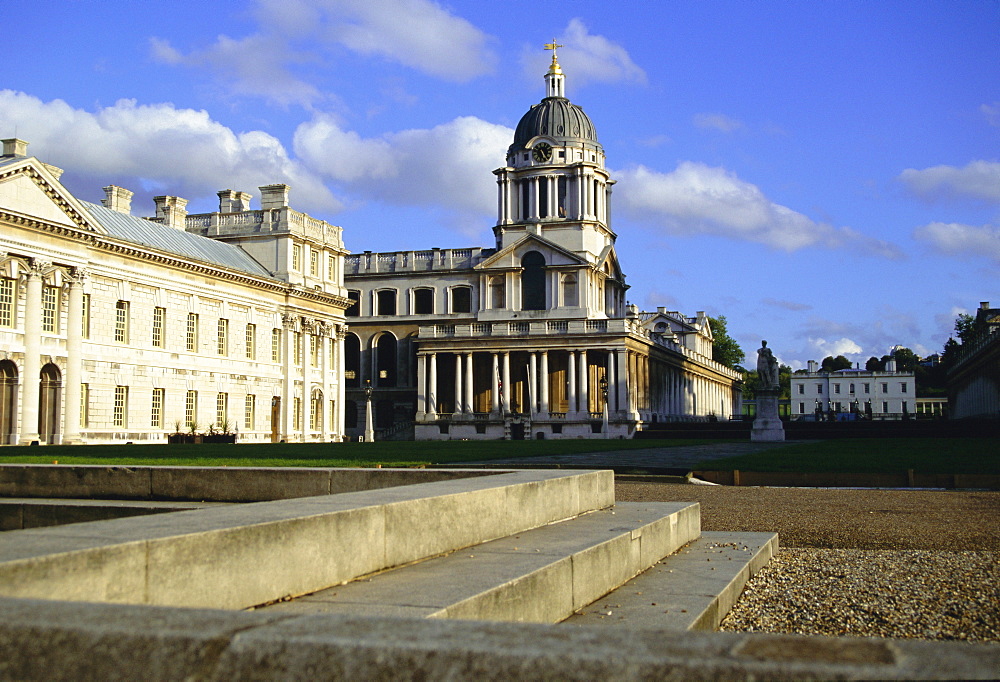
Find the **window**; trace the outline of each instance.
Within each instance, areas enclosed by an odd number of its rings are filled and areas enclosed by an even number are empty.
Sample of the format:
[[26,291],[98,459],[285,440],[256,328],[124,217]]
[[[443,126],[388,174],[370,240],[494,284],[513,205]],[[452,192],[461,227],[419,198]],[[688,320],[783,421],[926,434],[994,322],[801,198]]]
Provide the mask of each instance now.
[[883,401],[882,404],[882,411],[883,413],[887,413],[889,412],[888,403],[887,401]]
[[292,251],[292,270],[297,271],[301,270],[302,250],[302,245],[294,244]]
[[434,290],[430,288],[421,288],[413,290],[413,310],[414,314],[434,314]]
[[572,274],[568,274],[563,277],[562,288],[563,306],[568,307],[576,307],[579,305],[578,286],[578,281],[576,275]]
[[817,394],[822,395],[823,393],[823,385],[821,384],[817,384]]
[[217,354],[224,356],[228,354],[228,319],[220,318],[217,325]]
[[841,386],[838,382],[837,384],[834,384],[834,393],[836,394],[840,394],[841,392]]
[[868,383],[864,383],[863,386],[863,392],[866,394],[870,394],[870,384]]
[[44,286],[42,294],[42,328],[43,332],[52,333],[58,333],[59,303],[59,288],[52,286]]
[[116,304],[115,341],[119,343],[128,343],[129,337],[129,301],[119,300]]
[[377,315],[396,315],[396,290],[392,289],[385,289],[377,292],[376,296],[377,300]]
[[116,386],[114,397],[113,425],[116,427],[127,427],[128,397],[128,386]]
[[193,431],[198,428],[197,415],[198,411],[197,408],[198,396],[197,391],[190,390],[186,392],[185,401],[185,426]]
[[245,399],[244,420],[244,429],[251,432],[255,427],[255,411],[256,395],[247,395]]
[[246,324],[245,341],[245,357],[251,360],[255,359],[256,353],[256,326],[253,324]]
[[228,393],[222,392],[217,393],[216,410],[216,423],[219,428],[228,431],[229,427],[228,418]]
[[154,428],[163,428],[163,412],[165,393],[165,389],[159,388],[154,388],[152,392],[151,411],[151,420],[150,425]]
[[798,413],[800,414],[804,414],[805,412],[805,404],[799,401],[798,406]]
[[314,277],[319,277],[319,260],[320,252],[313,248],[310,248],[310,275]]
[[881,383],[881,391],[884,393],[888,393],[888,383]]
[[901,393],[907,393],[907,384],[904,382],[900,382],[900,387]]
[[336,269],[337,259],[333,254],[327,253],[327,279],[333,282],[337,282],[337,275]]
[[849,390],[850,394],[854,394],[855,392],[855,384],[853,383],[852,382],[849,386]]
[[302,416],[301,411],[301,397],[293,397],[293,427],[296,431],[301,429],[301,420]]
[[545,310],[546,299],[545,292],[545,259],[543,255],[535,250],[525,254],[521,260],[522,268],[521,278],[522,290],[522,302],[521,309],[526,310]]
[[319,429],[322,417],[322,406],[323,402],[321,396],[314,395],[311,399],[310,406],[309,425],[309,429],[314,431]]
[[153,311],[152,342],[153,347],[163,348],[165,344],[164,328],[165,322],[165,308],[161,307],[155,307]]
[[451,289],[451,313],[467,313],[471,312],[471,287],[455,287]]
[[272,362],[281,362],[282,358],[282,346],[281,342],[282,338],[281,333],[282,332],[281,328],[272,328],[271,345],[271,358]]
[[804,388],[804,384],[798,384],[797,387],[797,393],[801,395],[805,393]]
[[15,290],[16,292],[15,280],[8,278],[0,278],[0,326],[7,327],[11,327],[15,326]]
[[345,310],[345,316],[350,317],[355,317],[360,316],[360,291],[350,290],[348,292],[348,299],[352,302]]
[[505,279],[503,275],[491,277],[489,285],[490,293],[490,307],[494,309],[502,309],[506,307],[506,302]]
[[81,332],[82,338],[89,339],[90,337],[90,315],[91,305],[90,294],[83,294],[82,307]]
[[89,384],[83,382],[81,385],[80,422],[81,427],[89,427]]
[[185,347],[187,351],[193,352],[197,351],[198,341],[198,315],[195,313],[187,313]]
[[301,332],[292,332],[293,354],[293,365],[301,365],[302,361]]
[[318,367],[319,363],[319,356],[320,342],[319,344],[320,337],[314,334],[309,334],[310,352],[310,366],[314,367]]

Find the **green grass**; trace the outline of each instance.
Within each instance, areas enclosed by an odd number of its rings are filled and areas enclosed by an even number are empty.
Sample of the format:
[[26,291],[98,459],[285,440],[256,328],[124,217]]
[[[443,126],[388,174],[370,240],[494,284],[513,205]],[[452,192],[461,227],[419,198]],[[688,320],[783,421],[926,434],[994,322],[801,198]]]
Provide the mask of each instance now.
[[904,471],[910,469],[922,473],[963,474],[1000,474],[1000,441],[994,438],[970,438],[840,439],[784,446],[752,454],[703,462],[693,468],[697,470],[733,470],[767,472],[832,472],[883,473]]
[[85,464],[186,466],[259,466],[336,467],[372,467],[379,466],[410,467],[484,460],[691,445],[721,441],[689,440],[581,440],[518,441],[492,441],[394,442],[319,444],[211,444],[14,447],[0,449],[0,463]]

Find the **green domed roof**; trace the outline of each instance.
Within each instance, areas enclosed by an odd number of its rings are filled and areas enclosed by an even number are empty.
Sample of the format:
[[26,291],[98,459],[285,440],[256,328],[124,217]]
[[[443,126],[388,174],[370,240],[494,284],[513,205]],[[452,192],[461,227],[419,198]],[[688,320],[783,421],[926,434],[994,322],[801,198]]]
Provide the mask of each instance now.
[[528,142],[538,136],[544,136],[560,141],[597,143],[597,135],[594,125],[583,109],[563,97],[547,97],[530,109],[520,120],[516,128],[513,142],[509,151],[514,151],[525,148]]

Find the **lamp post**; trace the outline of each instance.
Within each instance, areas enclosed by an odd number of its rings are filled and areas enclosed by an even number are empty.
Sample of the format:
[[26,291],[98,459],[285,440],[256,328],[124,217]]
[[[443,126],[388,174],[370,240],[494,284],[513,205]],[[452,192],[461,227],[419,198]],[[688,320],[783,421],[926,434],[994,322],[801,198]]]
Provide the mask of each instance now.
[[366,381],[366,385],[364,389],[366,397],[366,417],[364,437],[365,442],[372,442],[375,440],[374,436],[372,406],[372,395],[374,390],[370,379]]
[[609,384],[606,376],[603,376],[600,381],[600,387],[602,394],[603,401],[602,420],[602,431],[606,440],[610,437],[609,430],[608,388]]

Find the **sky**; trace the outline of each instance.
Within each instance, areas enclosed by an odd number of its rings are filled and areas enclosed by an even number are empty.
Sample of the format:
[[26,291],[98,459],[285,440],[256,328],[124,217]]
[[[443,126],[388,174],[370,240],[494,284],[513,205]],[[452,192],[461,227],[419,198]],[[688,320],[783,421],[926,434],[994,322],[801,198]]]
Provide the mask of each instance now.
[[762,338],[793,369],[834,354],[862,363],[900,344],[923,356],[942,350],[958,315],[989,301],[1000,308],[1000,0],[744,1],[451,0],[244,0],[41,0],[3,3],[5,59],[0,62],[0,136],[28,140],[30,154],[66,170],[62,183],[80,199],[99,202],[108,183],[133,190],[133,215],[152,215],[155,194],[184,196],[192,213],[217,210],[219,189],[251,191],[257,208],[261,184],[288,183],[292,207],[343,227],[345,244],[353,252],[492,246],[497,203],[495,178],[520,117],[545,95],[546,43],[557,40],[569,98],[592,118],[614,179],[612,222],[632,304],[725,317],[751,368]]

